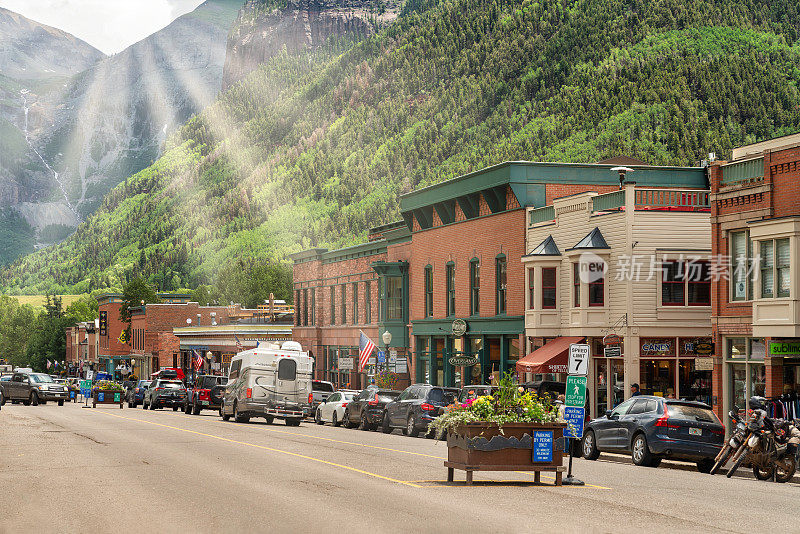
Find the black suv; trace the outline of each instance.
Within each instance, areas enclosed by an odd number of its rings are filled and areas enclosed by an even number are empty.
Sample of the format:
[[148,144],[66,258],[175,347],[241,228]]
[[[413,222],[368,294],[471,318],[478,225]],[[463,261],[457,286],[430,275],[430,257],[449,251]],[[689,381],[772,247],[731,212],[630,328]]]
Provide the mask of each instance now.
[[414,384],[405,389],[397,399],[387,404],[383,416],[382,427],[383,433],[390,433],[393,428],[401,428],[405,434],[414,437],[419,435],[420,431],[426,431],[429,423],[443,412],[444,408],[454,402],[459,394],[459,388],[448,388],[426,384]]
[[362,391],[350,401],[348,403],[345,409],[343,419],[343,425],[348,428],[357,425],[363,430],[373,430],[382,424],[384,410],[387,404],[395,400],[400,396],[401,392],[392,390],[380,389],[375,386],[370,386]]

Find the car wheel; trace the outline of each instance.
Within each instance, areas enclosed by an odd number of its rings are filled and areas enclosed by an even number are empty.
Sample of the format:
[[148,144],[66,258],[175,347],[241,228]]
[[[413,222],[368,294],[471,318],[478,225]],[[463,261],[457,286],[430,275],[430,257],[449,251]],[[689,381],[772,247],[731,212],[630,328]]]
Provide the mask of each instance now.
[[149,409],[152,411],[156,409],[156,405],[152,400],[151,403],[149,405]]
[[224,411],[224,406],[221,406],[219,411],[220,413],[220,415],[223,421],[227,421],[226,422],[230,420],[230,415],[226,414]]
[[201,409],[200,405],[196,404],[192,404],[194,405],[191,405],[191,414],[194,415],[200,415],[201,411]]
[[595,435],[593,431],[588,431],[584,436],[582,442],[582,450],[584,458],[590,460],[597,460],[601,452],[597,449],[596,444]]
[[382,422],[382,427],[381,425],[382,432],[386,434],[390,434],[393,430],[391,426],[389,421],[388,414],[384,412]]
[[300,426],[301,420],[302,419],[285,419],[285,422],[286,426],[296,427]]
[[64,405],[64,401],[63,400],[59,400],[58,402],[58,406],[62,406]]
[[710,473],[712,468],[714,464],[714,460],[707,458],[697,462],[697,468],[699,472],[707,474]]
[[30,402],[30,404],[34,406],[38,406],[39,402],[38,395],[35,391],[31,393]]
[[339,423],[336,411],[334,410],[332,414],[332,418],[331,422],[334,427],[338,427],[339,425]]
[[234,403],[233,411],[234,421],[238,423],[248,423],[249,421],[249,416],[244,415],[239,413],[238,408],[238,404]]
[[[631,454],[633,462],[638,466],[652,466],[653,458],[649,450],[645,436],[641,432],[634,437],[631,449]],[[658,459],[658,463],[660,463],[660,459]]]
[[269,425],[273,424],[274,421],[274,417],[272,416],[266,416],[265,419],[267,424]]
[[315,413],[315,420],[316,424],[321,425],[325,424],[324,423],[324,421],[322,421],[321,414],[319,408],[318,408]]
[[415,416],[412,414],[408,419],[404,434],[411,437],[416,437],[419,435],[419,431],[416,427],[416,423]]
[[342,423],[341,423],[344,428],[348,428],[348,429],[353,427],[353,425],[350,420],[350,416],[348,410],[347,412],[347,408],[346,407],[343,413]]
[[366,418],[366,413],[362,412],[360,420],[359,428],[362,430],[367,431],[371,430],[371,426],[368,422]]
[[172,408],[174,412],[177,412],[179,407],[180,406],[173,406]]
[[6,401],[5,397],[1,392],[0,395],[0,406],[1,406],[5,405]]
[[31,402],[29,398],[28,400],[21,401],[24,406],[30,406]]
[[130,402],[128,402],[128,407],[130,408],[134,408],[137,406],[134,403]]

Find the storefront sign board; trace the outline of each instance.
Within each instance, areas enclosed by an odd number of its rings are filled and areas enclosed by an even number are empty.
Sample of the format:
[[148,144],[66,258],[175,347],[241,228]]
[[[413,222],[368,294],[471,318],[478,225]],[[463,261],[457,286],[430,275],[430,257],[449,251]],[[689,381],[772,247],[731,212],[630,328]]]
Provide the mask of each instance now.
[[406,373],[408,372],[407,363],[407,359],[404,357],[398,357],[395,366],[395,372],[398,373]]
[[695,359],[695,371],[713,371],[713,367],[714,363],[713,358],[709,357],[699,357]]
[[604,356],[607,358],[618,358],[622,357],[621,345],[609,345],[604,348]]
[[795,356],[800,355],[800,341],[771,341],[769,345],[769,354],[772,356]]
[[338,361],[339,363],[339,370],[354,370],[354,357],[340,357]]

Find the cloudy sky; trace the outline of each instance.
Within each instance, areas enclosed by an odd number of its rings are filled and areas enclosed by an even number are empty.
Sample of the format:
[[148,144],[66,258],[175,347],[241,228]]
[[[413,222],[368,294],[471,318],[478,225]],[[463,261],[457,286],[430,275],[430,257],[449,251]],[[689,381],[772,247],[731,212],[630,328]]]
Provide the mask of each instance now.
[[174,19],[201,4],[203,0],[0,0],[0,6],[23,15],[38,22],[59,28],[80,38],[107,54],[115,53],[151,34],[167,25]]

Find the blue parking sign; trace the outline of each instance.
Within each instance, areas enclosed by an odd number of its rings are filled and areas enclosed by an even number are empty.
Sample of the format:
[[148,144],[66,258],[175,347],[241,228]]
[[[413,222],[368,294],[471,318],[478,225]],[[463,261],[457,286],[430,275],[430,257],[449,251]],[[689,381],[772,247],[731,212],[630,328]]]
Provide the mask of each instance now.
[[377,359],[378,363],[385,363],[386,359],[386,355],[385,351],[378,351],[377,354]]
[[585,407],[566,406],[564,413],[564,418],[569,425],[564,430],[564,437],[580,439],[583,435],[583,431],[585,418]]
[[533,456],[533,462],[553,462],[553,431],[534,431]]

